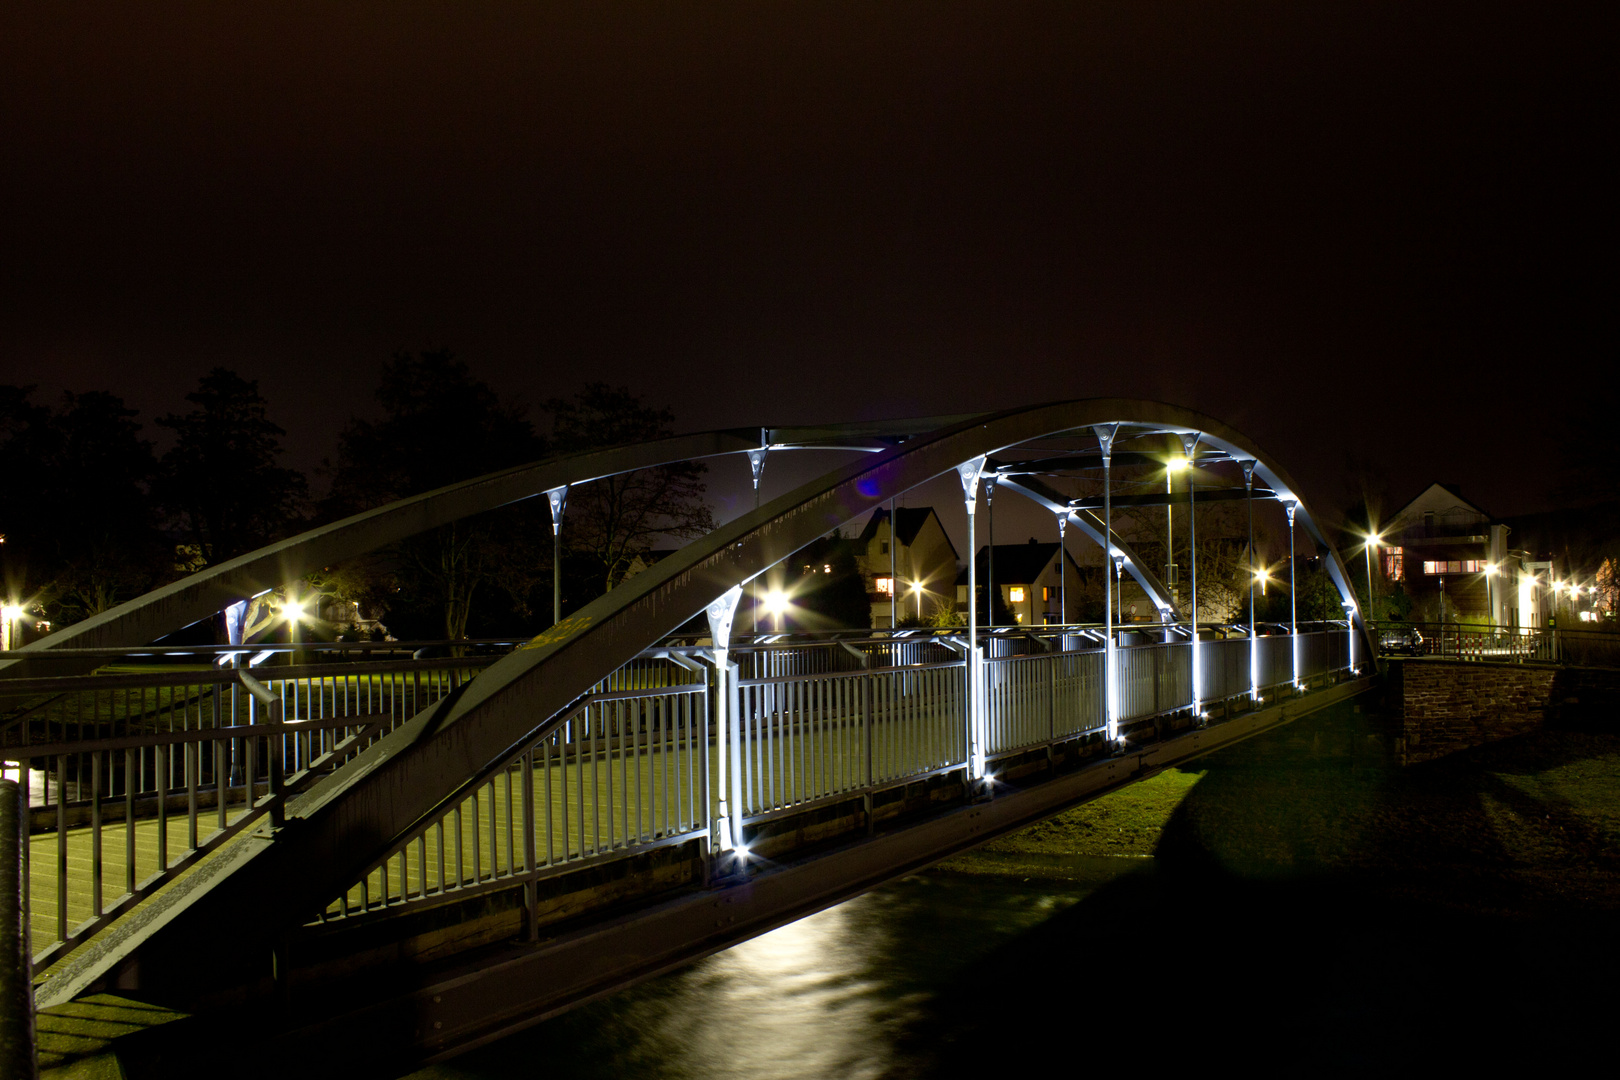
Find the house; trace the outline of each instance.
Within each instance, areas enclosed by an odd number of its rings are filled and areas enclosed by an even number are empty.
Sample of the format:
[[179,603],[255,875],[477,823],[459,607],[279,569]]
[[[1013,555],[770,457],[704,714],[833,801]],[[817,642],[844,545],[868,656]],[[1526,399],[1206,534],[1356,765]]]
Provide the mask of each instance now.
[[958,555],[933,507],[900,508],[895,511],[892,523],[887,508],[875,511],[856,540],[856,563],[869,584],[873,627],[891,626],[891,603],[902,621],[908,616],[925,618],[951,606],[952,588],[958,569]]
[[[1387,581],[1400,583],[1412,600],[1414,617],[1422,621],[1464,621],[1490,623],[1500,627],[1538,627],[1546,624],[1550,563],[1533,560],[1529,551],[1509,547],[1510,526],[1496,520],[1450,485],[1433,483],[1392,517],[1381,533],[1381,571]],[[1346,560],[1355,579],[1353,550]],[[1371,557],[1365,547],[1358,553],[1364,558]]]
[[[992,582],[1005,610],[1017,624],[1031,626],[1061,623],[1062,619],[1062,596],[1063,578],[1060,574],[1060,553],[1066,561],[1065,573],[1069,595],[1068,615],[1071,622],[1081,621],[1082,595],[1088,590],[1100,597],[1100,567],[1082,568],[1058,542],[1041,542],[1031,537],[1027,544],[985,545],[976,554],[974,571],[981,586]],[[966,612],[968,603],[968,575],[964,569],[956,579],[957,609]],[[1133,599],[1141,596],[1139,589]]]

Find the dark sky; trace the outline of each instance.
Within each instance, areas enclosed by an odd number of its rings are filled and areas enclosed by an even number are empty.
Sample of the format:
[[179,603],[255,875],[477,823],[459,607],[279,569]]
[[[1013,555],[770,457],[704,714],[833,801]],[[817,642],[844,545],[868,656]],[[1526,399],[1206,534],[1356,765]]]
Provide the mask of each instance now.
[[1615,392],[1615,6],[1499,3],[1093,3],[223,4],[141,3],[6,6],[0,36],[0,381],[119,392],[148,417],[176,408],[201,371],[220,363],[261,382],[300,466],[320,460],[350,413],[367,410],[380,363],[397,349],[448,345],[499,389],[533,402],[605,378],[674,408],[680,429],[950,412],[1074,397],[1123,394],[1185,403],[1228,421],[1282,461],[1320,504],[1373,471],[1398,503],[1432,478],[1454,482],[1498,515],[1546,505],[1552,448],[1572,414]]

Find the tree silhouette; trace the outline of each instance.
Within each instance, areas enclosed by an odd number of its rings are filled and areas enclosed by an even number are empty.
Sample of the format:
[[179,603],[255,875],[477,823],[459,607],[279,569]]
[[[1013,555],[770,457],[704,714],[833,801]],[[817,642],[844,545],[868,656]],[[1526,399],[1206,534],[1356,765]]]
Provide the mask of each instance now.
[[304,522],[308,483],[300,472],[277,465],[286,431],[268,419],[267,404],[256,383],[218,366],[200,379],[198,389],[185,397],[195,408],[184,414],[162,416],[155,422],[176,432],[176,442],[163,457],[156,487],[159,500],[174,516],[178,525],[198,545],[207,564],[219,563],[295,531]]
[[[384,366],[375,397],[383,412],[380,420],[353,419],[340,435],[331,491],[322,512],[334,518],[543,457],[547,446],[534,430],[521,403],[504,400],[446,348],[418,353],[399,352]],[[529,615],[528,600],[550,560],[549,521],[542,517],[542,499],[445,525],[401,543],[330,578],[343,584],[344,597],[372,606],[387,596],[390,606],[409,620],[412,608],[439,607],[444,636],[451,639],[465,638],[479,589],[494,582],[514,603],[520,616]]]
[[[649,551],[660,537],[688,539],[703,535],[715,527],[710,510],[703,502],[705,465],[695,463],[679,463],[592,481],[570,490],[563,532],[564,543],[594,573],[599,592],[619,584],[637,555]],[[553,415],[553,443],[559,454],[642,442],[672,436],[673,413],[645,405],[625,387],[614,388],[602,383],[591,383],[571,399],[550,399],[543,407]]]

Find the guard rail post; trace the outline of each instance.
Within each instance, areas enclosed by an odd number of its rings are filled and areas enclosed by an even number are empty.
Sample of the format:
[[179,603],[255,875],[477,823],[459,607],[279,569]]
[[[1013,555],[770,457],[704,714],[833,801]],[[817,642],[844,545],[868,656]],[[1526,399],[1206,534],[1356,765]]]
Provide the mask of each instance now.
[[37,1076],[31,971],[28,952],[22,882],[21,822],[27,819],[21,812],[21,792],[27,789],[7,779],[0,778],[0,941],[4,942],[0,963],[0,1076],[30,1080]]

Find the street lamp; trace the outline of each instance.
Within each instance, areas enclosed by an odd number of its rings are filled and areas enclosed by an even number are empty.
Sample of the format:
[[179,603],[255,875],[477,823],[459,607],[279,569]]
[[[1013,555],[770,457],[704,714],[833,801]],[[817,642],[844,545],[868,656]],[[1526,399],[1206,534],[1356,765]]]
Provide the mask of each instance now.
[[7,604],[0,607],[0,650],[11,651],[16,645],[15,638],[17,622],[23,617],[24,609],[18,604]]
[[1173,478],[1175,473],[1185,471],[1191,463],[1184,456],[1174,455],[1166,463],[1166,522],[1165,587],[1171,591],[1173,599],[1178,584],[1175,580],[1173,550],[1173,506],[1171,499],[1173,492]]
[[910,584],[909,591],[916,596],[917,610],[917,617],[921,621],[922,613],[922,605],[923,583],[919,580],[913,580]]
[[1486,563],[1483,572],[1486,580],[1487,596],[1487,603],[1490,611],[1491,623],[1493,628],[1498,626],[1497,610],[1494,601],[1494,585],[1493,580],[1499,572],[1499,567],[1494,563]]
[[1365,616],[1370,620],[1372,612],[1373,602],[1371,563],[1375,549],[1381,545],[1382,539],[1380,534],[1374,533],[1366,536],[1365,543],[1368,593],[1368,610]]
[[781,632],[782,616],[788,605],[787,595],[781,589],[773,589],[765,596],[765,604],[767,612],[774,616],[775,630],[777,634]]

